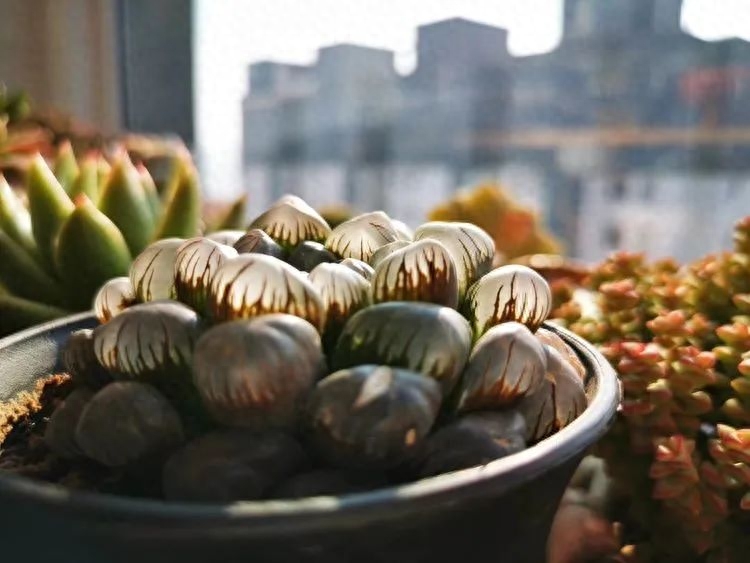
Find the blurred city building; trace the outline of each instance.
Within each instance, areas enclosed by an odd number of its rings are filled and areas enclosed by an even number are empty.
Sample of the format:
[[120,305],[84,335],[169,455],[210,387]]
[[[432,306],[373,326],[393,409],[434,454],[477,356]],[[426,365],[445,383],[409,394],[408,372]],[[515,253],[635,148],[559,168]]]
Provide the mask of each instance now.
[[725,245],[726,223],[750,211],[750,43],[735,39],[707,43],[685,33],[680,26],[681,0],[636,0],[625,2],[566,0],[564,16],[564,37],[552,53],[520,58],[508,54],[506,30],[462,19],[452,19],[418,27],[417,69],[403,78],[394,71],[393,52],[354,45],[335,45],[321,49],[316,64],[307,67],[265,61],[250,65],[248,94],[244,101],[244,171],[254,207],[260,209],[285,192],[297,193],[317,206],[342,201],[361,209],[379,207],[413,224],[423,221],[429,209],[461,186],[484,180],[498,180],[523,201],[535,206],[576,257],[593,260],[616,248],[627,247],[657,256],[671,254],[684,259]]

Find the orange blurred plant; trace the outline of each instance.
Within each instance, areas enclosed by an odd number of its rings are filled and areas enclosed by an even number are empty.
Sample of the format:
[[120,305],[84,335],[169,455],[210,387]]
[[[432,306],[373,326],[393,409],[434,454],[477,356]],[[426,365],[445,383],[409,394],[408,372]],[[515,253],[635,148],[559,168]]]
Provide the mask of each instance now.
[[562,244],[546,230],[539,217],[531,210],[520,205],[510,197],[502,186],[492,183],[484,183],[468,191],[461,191],[452,198],[433,209],[428,216],[429,220],[444,221],[460,221],[473,223],[488,232],[495,241],[497,253],[502,255],[504,260],[510,260],[518,257],[536,254],[559,254],[563,252]]

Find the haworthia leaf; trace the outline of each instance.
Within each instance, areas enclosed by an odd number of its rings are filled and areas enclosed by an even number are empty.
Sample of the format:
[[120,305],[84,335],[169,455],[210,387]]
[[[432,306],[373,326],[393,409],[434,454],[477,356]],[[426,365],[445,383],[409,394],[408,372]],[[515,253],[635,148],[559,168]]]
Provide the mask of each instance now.
[[4,232],[0,232],[0,282],[10,292],[15,295],[54,305],[59,305],[63,303],[63,293],[56,281],[47,274],[28,252]]
[[111,166],[104,156],[99,155],[97,159],[97,169],[99,193],[101,193],[108,179],[109,175],[111,171]]
[[124,237],[133,256],[137,255],[148,245],[154,233],[155,223],[148,197],[141,181],[141,177],[125,152],[115,163],[101,195],[98,207],[118,228]]
[[162,206],[161,200],[155,183],[149,171],[143,164],[139,163],[136,167],[141,178],[141,182],[146,193],[151,209],[154,221],[158,220],[161,214]]
[[68,140],[60,145],[54,165],[54,174],[65,191],[70,193],[72,187],[75,180],[79,174],[79,169],[73,149]]
[[111,220],[94,206],[87,198],[81,196],[76,201],[75,209],[61,229],[57,245],[55,257],[58,270],[66,286],[71,304],[75,308],[81,310],[90,308],[96,291],[110,278],[127,275],[131,259],[127,244],[122,234]]
[[73,203],[56,178],[41,155],[37,154],[29,169],[27,177],[27,185],[32,231],[41,257],[44,263],[51,271],[54,267],[54,241],[63,223],[73,211],[74,207]]
[[34,240],[31,228],[31,220],[28,211],[21,201],[17,198],[10,186],[5,179],[0,173],[0,230],[4,231],[6,234],[30,253],[36,254],[36,244]]
[[70,197],[73,198],[82,194],[87,196],[92,202],[96,203],[99,201],[100,193],[98,175],[99,164],[98,163],[98,157],[93,155],[87,155],[83,160],[80,166],[79,174],[69,191]]
[[201,196],[196,172],[191,163],[186,160],[180,160],[176,166],[168,188],[162,216],[157,232],[156,239],[171,237],[189,238],[198,235],[201,203]]
[[210,230],[215,231],[224,230],[243,229],[246,225],[246,214],[247,196],[244,194],[236,199],[228,209],[224,216],[220,218],[215,227]]
[[26,328],[62,317],[71,314],[67,310],[47,305],[34,301],[25,299],[0,292],[0,337],[5,336]]

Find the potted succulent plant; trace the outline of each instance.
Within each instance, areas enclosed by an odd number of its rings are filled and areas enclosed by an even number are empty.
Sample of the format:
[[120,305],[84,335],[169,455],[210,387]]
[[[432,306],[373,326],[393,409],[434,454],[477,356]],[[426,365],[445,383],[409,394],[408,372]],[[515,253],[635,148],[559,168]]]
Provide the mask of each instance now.
[[[98,152],[91,152],[77,160],[70,143],[62,143],[51,166],[39,153],[31,158],[23,182],[12,188],[0,172],[0,335],[6,335],[29,326],[88,309],[98,288],[110,278],[127,275],[133,258],[152,242],[166,237],[190,237],[201,231],[201,198],[197,175],[187,154],[179,153],[171,159],[172,169],[168,180],[160,191],[146,167],[131,160],[128,152],[121,147],[108,158]],[[217,231],[242,222],[244,200],[240,199],[214,223]],[[211,235],[220,240],[239,237],[243,232],[221,230]]]
[[0,393],[6,413],[0,424],[0,525],[20,539],[30,520],[47,534],[57,557],[106,561],[439,561],[470,555],[473,561],[541,562],[555,509],[578,462],[612,421],[619,398],[615,375],[604,359],[582,339],[545,322],[552,304],[549,285],[538,273],[518,264],[493,269],[494,242],[484,231],[468,223],[428,222],[412,232],[380,210],[355,216],[333,228],[301,199],[287,195],[254,220],[239,240],[170,237],[148,245],[135,257],[126,276],[115,276],[101,286],[94,300],[95,316],[74,317],[0,341]]
[[597,504],[605,508],[608,516],[622,526],[622,559],[644,563],[669,561],[690,563],[700,561],[742,562],[748,560],[750,501],[750,331],[750,217],[735,225],[733,251],[705,257],[683,267],[670,260],[648,262],[642,254],[617,253],[593,269],[583,285],[559,280],[555,287],[557,306],[552,316],[595,344],[618,370],[624,394],[622,407],[614,428],[596,448],[603,460],[612,485],[599,491]]

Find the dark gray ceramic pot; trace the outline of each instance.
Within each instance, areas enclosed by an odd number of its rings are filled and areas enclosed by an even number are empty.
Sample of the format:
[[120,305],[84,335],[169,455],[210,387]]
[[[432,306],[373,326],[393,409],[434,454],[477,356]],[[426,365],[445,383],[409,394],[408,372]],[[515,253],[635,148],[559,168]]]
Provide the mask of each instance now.
[[[323,497],[284,502],[254,502],[225,506],[182,505],[68,491],[63,488],[7,474],[0,474],[0,553],[3,561],[101,563],[231,562],[338,563],[542,563],[545,558],[545,546],[553,516],[569,479],[589,447],[603,435],[615,416],[619,395],[616,373],[590,344],[565,331],[550,326],[575,348],[588,368],[589,407],[576,421],[554,436],[522,452],[481,467],[448,474],[401,487],[339,497]],[[73,330],[91,327],[97,322],[89,315],[78,315],[28,330],[0,341],[0,400],[32,387],[36,379],[58,369],[58,351]]]

